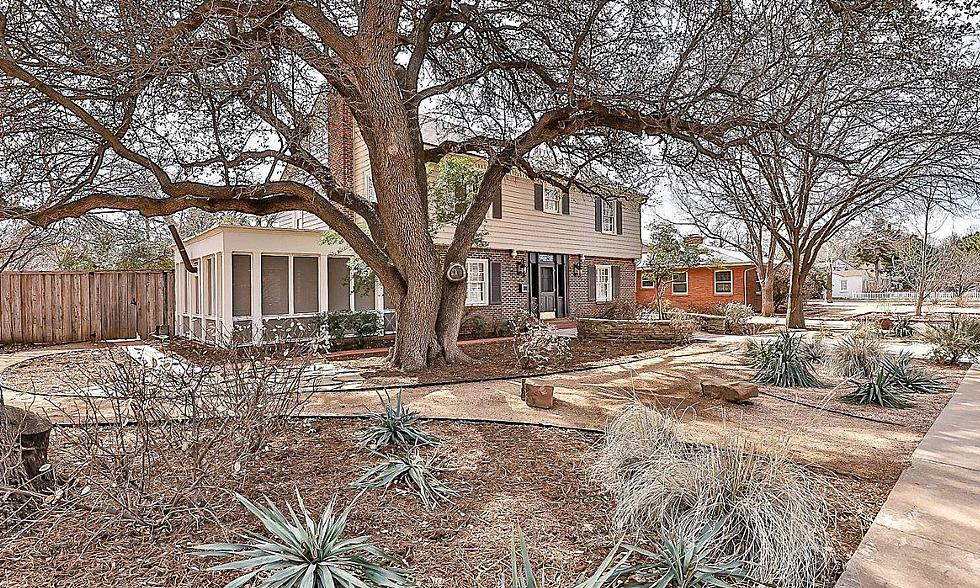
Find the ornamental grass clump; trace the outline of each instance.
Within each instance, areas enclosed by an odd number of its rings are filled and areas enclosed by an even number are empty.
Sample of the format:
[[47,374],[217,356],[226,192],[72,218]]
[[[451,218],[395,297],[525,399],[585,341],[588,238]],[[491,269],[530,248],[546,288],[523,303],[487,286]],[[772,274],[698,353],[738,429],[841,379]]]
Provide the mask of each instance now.
[[722,535],[704,545],[704,560],[718,566],[727,562],[747,562],[739,569],[757,582],[793,588],[813,585],[826,573],[832,551],[829,508],[824,497],[829,488],[808,470],[789,461],[783,454],[771,454],[735,435],[716,445],[701,446],[681,440],[676,421],[647,408],[636,404],[613,422],[596,454],[591,474],[609,489],[617,501],[612,520],[616,529],[639,543],[654,544],[666,536],[699,537],[704,529],[724,520]]
[[864,337],[849,335],[842,338],[837,344],[833,345],[826,365],[833,374],[842,378],[868,378],[877,371],[887,356],[880,343],[879,339],[875,337]]
[[357,488],[386,489],[397,483],[403,484],[419,497],[425,507],[432,510],[439,502],[451,500],[458,493],[450,488],[438,477],[441,473],[453,471],[454,468],[440,466],[438,456],[423,457],[416,449],[401,455],[381,455],[382,461],[373,467],[366,468],[364,472],[352,485]]
[[937,363],[952,365],[960,363],[964,359],[980,359],[980,319],[965,317],[961,319],[951,314],[950,322],[930,326],[923,334],[924,339],[932,346],[931,355]]
[[242,543],[219,543],[199,545],[194,548],[195,555],[210,557],[236,557],[242,559],[210,567],[211,571],[250,570],[227,584],[224,588],[236,588],[247,585],[264,588],[406,588],[414,585],[410,579],[411,571],[399,566],[395,559],[387,555],[366,536],[345,537],[346,525],[354,504],[334,513],[335,500],[330,502],[318,520],[314,519],[297,491],[297,509],[287,503],[288,515],[266,498],[266,505],[251,502],[239,494],[234,495],[261,523],[268,534],[241,532]]
[[422,429],[424,423],[416,412],[406,408],[402,400],[402,391],[399,389],[394,403],[386,390],[383,398],[379,393],[379,397],[382,407],[382,412],[371,414],[369,418],[374,423],[361,434],[359,442],[362,447],[376,448],[387,446],[395,446],[405,450],[421,446],[429,446],[437,444],[437,439]]
[[749,340],[745,352],[749,362],[756,370],[755,381],[774,386],[792,388],[809,388],[820,387],[821,384],[814,374],[813,364],[811,359],[813,355],[809,349],[810,343],[801,335],[794,335],[784,331],[773,339],[761,341]]

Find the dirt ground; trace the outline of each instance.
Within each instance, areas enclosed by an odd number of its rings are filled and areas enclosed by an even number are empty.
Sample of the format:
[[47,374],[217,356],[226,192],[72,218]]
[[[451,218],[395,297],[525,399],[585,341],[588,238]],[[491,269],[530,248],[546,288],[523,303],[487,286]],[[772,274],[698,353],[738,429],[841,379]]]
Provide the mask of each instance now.
[[[538,570],[567,580],[596,566],[615,542],[609,528],[610,496],[586,476],[590,450],[599,439],[599,434],[520,425],[430,423],[429,430],[445,442],[437,451],[458,468],[444,477],[449,485],[461,493],[452,503],[427,512],[414,496],[400,491],[369,491],[360,498],[348,531],[353,535],[369,533],[385,551],[410,563],[421,587],[496,587],[509,563],[510,541],[518,525],[525,533]],[[235,531],[261,529],[241,508],[229,499],[214,507],[216,518],[152,533],[110,515],[83,511],[65,512],[56,525],[41,524],[0,543],[0,557],[4,562],[0,586],[57,586],[67,588],[97,586],[147,586],[200,587],[221,586],[234,576],[203,571],[209,562],[189,555],[189,546],[205,542],[233,540]],[[374,458],[356,446],[354,438],[362,419],[300,420],[269,444],[270,449],[239,472],[235,490],[251,497],[267,496],[278,501],[291,499],[296,488],[316,513],[336,494],[344,505],[358,492],[346,487]],[[857,545],[870,505],[846,497],[857,493],[879,506],[891,484],[888,480],[870,481],[814,470],[838,490],[828,496],[839,515],[831,531],[845,558]],[[60,440],[55,434],[51,452],[56,464]]]
[[96,384],[118,364],[132,361],[123,350],[115,347],[100,347],[95,349],[74,351],[43,356],[27,360],[10,367],[3,372],[3,384],[9,388],[37,394],[69,394],[77,390]]

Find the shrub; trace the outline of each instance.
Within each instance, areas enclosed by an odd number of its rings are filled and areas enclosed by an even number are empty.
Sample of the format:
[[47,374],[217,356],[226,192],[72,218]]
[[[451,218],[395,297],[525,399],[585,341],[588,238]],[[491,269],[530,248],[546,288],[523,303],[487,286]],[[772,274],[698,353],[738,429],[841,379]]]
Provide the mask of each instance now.
[[883,333],[882,329],[877,320],[865,319],[856,322],[851,330],[851,337],[856,338],[872,338],[876,339],[881,337]]
[[463,319],[462,330],[476,338],[484,338],[492,332],[490,320],[483,314],[476,313],[468,316]]
[[417,412],[405,408],[402,401],[402,393],[400,389],[393,404],[387,390],[383,398],[379,392],[379,397],[382,407],[382,412],[371,414],[369,418],[375,423],[360,436],[360,446],[373,448],[392,445],[404,449],[437,444],[436,439],[422,430],[422,422]]
[[725,317],[726,331],[732,333],[741,334],[748,332],[749,321],[754,315],[754,311],[751,306],[741,303],[731,302],[718,307],[719,312]]
[[338,348],[343,340],[348,337],[354,337],[358,346],[362,348],[366,346],[368,337],[380,335],[383,326],[381,314],[371,311],[334,311],[318,314],[315,319],[315,327],[327,336],[332,348]]
[[381,586],[396,588],[412,586],[409,570],[395,566],[396,561],[387,555],[366,536],[350,538],[344,536],[353,504],[334,514],[334,501],[330,502],[318,520],[314,519],[297,491],[297,509],[287,503],[288,516],[267,498],[267,506],[252,502],[240,495],[234,495],[262,524],[270,535],[264,536],[250,532],[241,533],[242,543],[221,543],[200,545],[194,548],[197,555],[212,557],[239,557],[244,559],[211,567],[211,571],[232,570],[252,570],[226,585],[232,588],[248,584],[264,588],[362,588],[366,586]]
[[761,341],[749,340],[747,344],[746,353],[750,363],[756,370],[755,382],[782,387],[817,387],[821,385],[813,373],[813,367],[810,358],[812,354],[806,351],[808,345],[802,335],[793,335],[783,330],[775,339]]
[[827,531],[830,521],[821,483],[808,471],[781,456],[764,454],[760,449],[733,435],[723,445],[699,446],[681,441],[676,422],[647,408],[636,404],[614,420],[596,454],[591,474],[608,487],[618,502],[612,519],[617,529],[648,544],[665,536],[698,537],[702,530],[722,520],[723,536],[702,546],[701,562],[747,562],[743,570],[757,582],[794,588],[813,585],[826,571],[832,543]]
[[906,408],[912,405],[908,398],[904,395],[892,376],[885,369],[879,369],[866,381],[858,383],[857,388],[853,391],[842,396],[842,400],[855,404],[874,404],[889,408]]
[[930,326],[923,335],[926,341],[932,345],[931,354],[935,361],[946,364],[958,364],[963,358],[980,359],[980,319],[972,318],[958,318],[951,314],[950,322]]
[[358,488],[385,489],[398,482],[404,483],[418,496],[426,508],[432,509],[441,501],[447,501],[457,494],[438,478],[438,474],[452,470],[452,468],[438,466],[436,456],[423,458],[416,449],[402,455],[381,455],[383,461],[375,466],[368,468],[352,485]]
[[535,369],[543,367],[567,363],[571,355],[568,339],[557,334],[552,326],[525,312],[512,319],[513,329],[514,350],[518,366],[524,369]]
[[678,309],[672,309],[667,311],[666,315],[670,322],[670,326],[674,334],[677,341],[683,343],[688,343],[693,339],[693,335],[703,327],[703,321],[697,317]]
[[845,378],[867,378],[877,370],[884,360],[886,355],[877,338],[850,335],[842,338],[837,345],[832,346],[828,366],[835,375]]

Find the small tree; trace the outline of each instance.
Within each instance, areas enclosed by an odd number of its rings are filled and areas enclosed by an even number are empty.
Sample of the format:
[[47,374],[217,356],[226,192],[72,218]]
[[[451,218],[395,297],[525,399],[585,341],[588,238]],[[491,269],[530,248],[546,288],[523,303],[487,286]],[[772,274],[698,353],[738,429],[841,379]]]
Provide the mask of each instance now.
[[688,267],[705,262],[711,255],[699,242],[683,238],[672,224],[666,222],[658,221],[649,225],[650,239],[646,247],[646,252],[641,271],[653,280],[655,297],[658,314],[661,319],[665,318],[664,297],[668,285],[671,284],[674,270],[681,267]]

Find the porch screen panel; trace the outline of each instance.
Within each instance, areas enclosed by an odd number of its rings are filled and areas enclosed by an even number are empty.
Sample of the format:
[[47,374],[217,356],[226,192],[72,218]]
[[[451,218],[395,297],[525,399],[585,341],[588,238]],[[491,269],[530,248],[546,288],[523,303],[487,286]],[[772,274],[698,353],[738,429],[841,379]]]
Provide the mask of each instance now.
[[288,292],[289,288],[289,258],[285,256],[262,255],[261,260],[261,310],[263,315],[274,315],[289,314]]
[[232,254],[232,312],[234,316],[251,316],[252,312],[251,303],[251,256],[243,254]]
[[315,313],[319,311],[319,284],[318,257],[293,257],[293,279],[294,313]]

